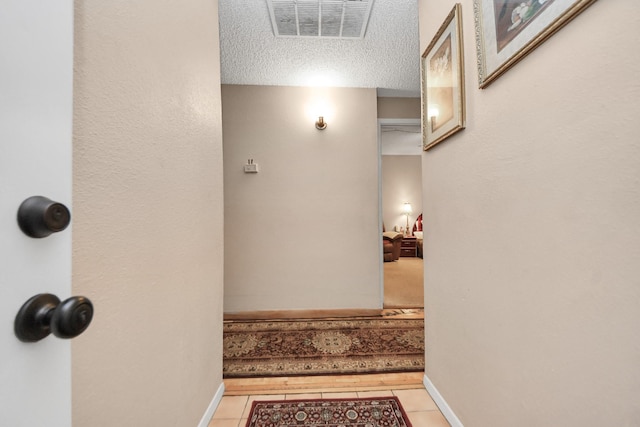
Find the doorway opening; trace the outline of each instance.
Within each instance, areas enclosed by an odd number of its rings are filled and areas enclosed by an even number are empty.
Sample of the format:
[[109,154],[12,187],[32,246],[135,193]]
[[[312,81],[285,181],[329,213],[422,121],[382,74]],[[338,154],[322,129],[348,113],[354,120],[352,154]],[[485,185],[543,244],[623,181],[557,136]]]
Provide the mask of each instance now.
[[384,309],[424,308],[424,270],[422,254],[422,229],[421,225],[422,211],[422,139],[420,119],[378,119],[379,154],[379,195],[380,201],[379,212],[381,220],[380,231],[383,237],[380,267],[382,305]]

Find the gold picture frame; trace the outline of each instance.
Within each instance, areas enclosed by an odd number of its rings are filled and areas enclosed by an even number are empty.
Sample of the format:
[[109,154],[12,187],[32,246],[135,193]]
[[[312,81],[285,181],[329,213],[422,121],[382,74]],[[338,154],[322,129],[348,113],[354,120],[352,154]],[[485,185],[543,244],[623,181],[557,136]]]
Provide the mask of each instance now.
[[422,109],[423,149],[426,151],[455,133],[465,128],[464,58],[463,52],[461,6],[458,2],[453,8],[421,57]]
[[474,7],[476,42],[479,88],[485,88],[570,21],[596,0],[474,0]]

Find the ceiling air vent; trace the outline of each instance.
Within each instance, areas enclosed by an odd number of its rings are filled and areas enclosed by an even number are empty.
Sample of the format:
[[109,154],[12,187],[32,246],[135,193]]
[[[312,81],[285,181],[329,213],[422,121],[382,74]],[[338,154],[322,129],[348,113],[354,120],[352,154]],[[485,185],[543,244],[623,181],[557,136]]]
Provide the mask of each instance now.
[[281,37],[320,37],[343,38],[360,38],[364,37],[372,5],[374,0],[266,0],[269,9],[274,35]]

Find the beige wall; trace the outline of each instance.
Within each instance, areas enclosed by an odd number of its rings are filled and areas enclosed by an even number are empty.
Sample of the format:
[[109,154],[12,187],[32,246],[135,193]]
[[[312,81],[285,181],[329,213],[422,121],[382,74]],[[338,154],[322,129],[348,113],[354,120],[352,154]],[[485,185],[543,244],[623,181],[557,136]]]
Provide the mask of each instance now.
[[[427,315],[426,373],[466,427],[490,427],[640,425],[640,384],[638,327],[640,323],[640,148],[638,144],[640,103],[640,58],[637,52],[640,3],[621,0],[597,2],[485,90],[478,90],[472,0],[462,0],[467,97],[467,129],[423,154],[423,184],[428,237],[425,241],[425,307]],[[451,3],[420,0],[421,47],[425,48],[450,10]]]
[[383,97],[377,99],[378,117],[381,118],[397,118],[401,119],[416,118],[420,118],[421,108],[421,100],[418,98],[403,98]]
[[[224,308],[226,312],[253,310],[348,308],[377,308],[381,307],[380,266],[381,253],[378,228],[378,159],[376,116],[376,93],[374,89],[277,87],[224,85],[222,90],[225,176],[225,284]],[[329,126],[323,131],[316,130],[313,118],[306,113],[307,108],[319,99],[326,103],[325,114]],[[259,165],[260,173],[244,174],[243,166],[250,157]]]
[[186,3],[162,1],[114,2],[83,0],[76,2],[75,35],[73,293],[89,296],[95,304],[95,318],[89,330],[72,342],[73,424],[78,427],[115,426],[196,426],[222,382],[222,354],[223,204],[217,1],[193,0]]
[[411,230],[415,221],[422,209],[421,157],[410,155],[383,155],[381,169],[382,177],[382,194],[384,223],[387,230],[393,230],[395,226],[406,227],[407,218],[402,209],[405,202],[411,203],[414,212],[409,216],[409,229]]

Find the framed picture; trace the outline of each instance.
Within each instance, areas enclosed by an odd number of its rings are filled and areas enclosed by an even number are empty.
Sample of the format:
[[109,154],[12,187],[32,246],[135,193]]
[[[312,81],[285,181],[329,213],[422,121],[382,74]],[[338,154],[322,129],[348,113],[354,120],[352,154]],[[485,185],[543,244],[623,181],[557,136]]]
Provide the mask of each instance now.
[[476,46],[478,61],[479,87],[483,88],[487,86],[581,12],[596,0],[474,0],[474,6],[476,37]]
[[423,141],[423,149],[427,150],[465,127],[465,102],[461,13],[461,4],[456,4],[421,57]]

